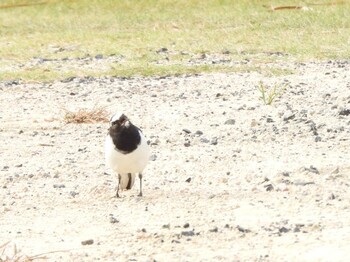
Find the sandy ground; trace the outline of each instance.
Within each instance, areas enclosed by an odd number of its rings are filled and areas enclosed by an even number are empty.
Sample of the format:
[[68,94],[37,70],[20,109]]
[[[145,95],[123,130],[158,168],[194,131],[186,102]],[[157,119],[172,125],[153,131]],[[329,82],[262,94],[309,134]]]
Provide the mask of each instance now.
[[[350,141],[350,62],[334,62],[276,64],[271,66],[288,68],[296,72],[290,75],[271,77],[256,73],[217,74],[160,78],[98,78],[70,79],[63,82],[26,84],[16,81],[0,83],[1,124],[0,129],[0,244],[12,241],[3,252],[2,257],[11,256],[11,245],[21,249],[20,254],[31,256],[44,253],[49,261],[350,261],[350,212],[349,207]],[[137,125],[141,127],[152,144],[152,156],[144,175],[144,197],[138,198],[138,180],[131,191],[123,192],[120,199],[112,198],[117,181],[115,174],[104,165],[103,144],[109,124],[63,124],[64,109],[75,110],[105,105],[109,112],[122,111]],[[285,82],[287,89],[270,106],[262,104],[256,86],[260,80],[269,85]]]

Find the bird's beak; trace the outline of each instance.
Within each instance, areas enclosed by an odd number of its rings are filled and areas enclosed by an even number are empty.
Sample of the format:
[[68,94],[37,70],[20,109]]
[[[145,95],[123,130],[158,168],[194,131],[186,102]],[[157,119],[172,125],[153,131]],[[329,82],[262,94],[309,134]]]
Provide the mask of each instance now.
[[127,121],[128,123],[128,118],[125,116],[121,117],[119,120],[119,124],[122,125],[126,124]]

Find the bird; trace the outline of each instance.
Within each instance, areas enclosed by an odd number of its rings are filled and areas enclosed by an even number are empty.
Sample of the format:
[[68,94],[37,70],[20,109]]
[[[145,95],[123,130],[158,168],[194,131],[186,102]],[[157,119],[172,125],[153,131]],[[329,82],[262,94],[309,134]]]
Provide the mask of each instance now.
[[105,142],[105,159],[107,164],[118,176],[118,184],[116,188],[116,197],[119,198],[119,190],[129,190],[134,186],[136,174],[138,174],[140,182],[140,191],[138,196],[142,197],[142,184],[143,172],[149,160],[150,152],[150,147],[145,136],[139,128],[133,124],[125,114],[121,113],[115,113],[110,119],[110,124]]

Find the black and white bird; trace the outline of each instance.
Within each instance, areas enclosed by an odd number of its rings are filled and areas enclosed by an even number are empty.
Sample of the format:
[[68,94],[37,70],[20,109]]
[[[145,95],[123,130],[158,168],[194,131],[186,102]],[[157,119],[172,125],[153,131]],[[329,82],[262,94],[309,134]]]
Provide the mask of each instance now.
[[109,130],[105,142],[105,156],[107,165],[118,174],[118,185],[116,189],[116,197],[119,197],[119,190],[129,190],[134,185],[136,174],[138,174],[140,181],[140,191],[139,196],[142,196],[142,173],[148,162],[150,154],[150,148],[145,137],[139,128],[132,124],[126,115],[118,113],[111,117]]

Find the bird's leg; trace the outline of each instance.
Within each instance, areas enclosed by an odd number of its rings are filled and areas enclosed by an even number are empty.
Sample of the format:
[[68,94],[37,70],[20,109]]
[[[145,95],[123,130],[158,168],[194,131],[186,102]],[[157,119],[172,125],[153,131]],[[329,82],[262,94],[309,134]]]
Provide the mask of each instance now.
[[119,198],[120,198],[119,193],[120,183],[121,179],[121,175],[119,173],[118,176],[118,183],[116,191],[116,197]]
[[138,174],[140,181],[140,192],[138,196],[142,197],[143,193],[142,195],[142,177],[143,177],[141,173],[139,173],[139,176]]

